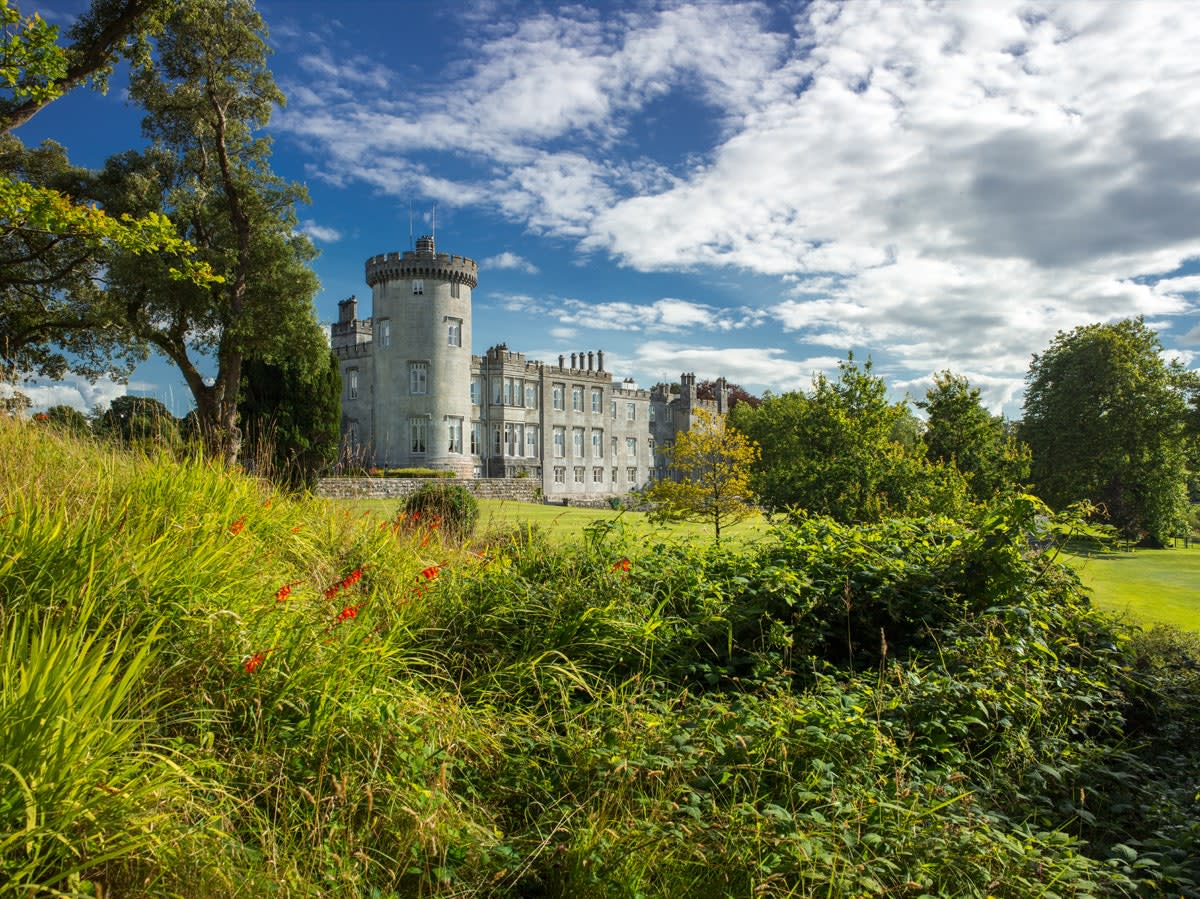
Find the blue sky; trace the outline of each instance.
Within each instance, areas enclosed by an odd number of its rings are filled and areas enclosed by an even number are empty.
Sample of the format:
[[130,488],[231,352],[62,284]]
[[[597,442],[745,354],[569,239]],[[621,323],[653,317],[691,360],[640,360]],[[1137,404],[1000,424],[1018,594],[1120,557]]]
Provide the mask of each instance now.
[[[994,410],[1018,417],[1025,371],[1058,329],[1143,314],[1175,357],[1200,365],[1200,43],[1195,7],[1181,2],[1043,2],[660,3],[580,4],[263,0],[276,79],[290,101],[271,121],[276,173],[307,185],[313,201],[300,216],[319,250],[317,313],[326,322],[350,293],[368,300],[362,265],[369,255],[408,248],[410,206],[424,234],[436,203],[437,246],[481,263],[474,305],[475,353],[501,341],[538,359],[604,348],[609,370],[645,385],[694,370],[701,379],[722,374],[754,391],[802,389],[848,354],[871,359],[897,395],[923,396],[933,373],[947,368],[968,377]],[[120,74],[106,97],[83,89],[57,102],[16,133],[30,144],[50,136],[67,146],[75,163],[98,166],[109,155],[140,144],[139,113],[125,103]],[[158,396],[182,414],[190,404],[180,378],[161,361],[138,370],[128,392]],[[87,409],[127,388],[71,381],[28,388],[40,406],[64,401]],[[21,4],[64,26],[87,5],[82,0]]]

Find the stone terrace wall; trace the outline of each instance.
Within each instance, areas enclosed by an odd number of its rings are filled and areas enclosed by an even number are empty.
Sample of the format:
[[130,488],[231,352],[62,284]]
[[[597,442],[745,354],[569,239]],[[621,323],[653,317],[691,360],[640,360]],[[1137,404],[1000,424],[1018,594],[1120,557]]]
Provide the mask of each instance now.
[[[442,481],[425,478],[331,478],[320,479],[314,492],[321,497],[339,499],[399,499],[425,485]],[[536,502],[540,501],[535,495],[541,485],[536,479],[528,478],[502,479],[448,479],[444,482],[459,484],[467,488],[476,498]]]

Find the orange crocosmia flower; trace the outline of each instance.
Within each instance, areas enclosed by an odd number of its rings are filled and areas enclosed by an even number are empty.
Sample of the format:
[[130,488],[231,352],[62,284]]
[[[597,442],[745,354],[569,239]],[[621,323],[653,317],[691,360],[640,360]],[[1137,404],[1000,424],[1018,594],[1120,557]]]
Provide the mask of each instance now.
[[293,587],[289,584],[283,584],[278,590],[275,595],[275,599],[277,602],[281,602],[287,599],[290,595]]
[[621,571],[627,573],[631,570],[631,561],[627,558],[622,558],[613,564],[612,569],[614,571]]
[[271,497],[268,497],[264,503],[264,509],[271,509],[273,501]]
[[340,613],[335,623],[339,624],[346,620],[355,618],[357,615],[360,607],[356,606],[347,606]]
[[426,580],[431,580],[437,577],[440,571],[440,566],[435,564],[427,567],[421,571],[421,576]]
[[244,662],[243,667],[246,673],[251,674],[255,673],[263,663],[266,657],[266,652],[255,652]]
[[245,527],[246,517],[243,515],[229,525],[229,530],[231,534],[236,535],[240,534]]

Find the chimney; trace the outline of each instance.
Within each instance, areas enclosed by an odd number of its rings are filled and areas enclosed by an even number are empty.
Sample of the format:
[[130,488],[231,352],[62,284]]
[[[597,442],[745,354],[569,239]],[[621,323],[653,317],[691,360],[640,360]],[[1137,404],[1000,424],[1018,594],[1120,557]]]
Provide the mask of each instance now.
[[565,364],[565,356],[561,353],[558,358],[558,366],[560,370],[564,368]]
[[604,372],[604,351],[600,349],[597,353],[598,361],[598,369],[600,372]]
[[576,353],[572,352],[571,355],[571,368],[572,370],[576,369]]
[[589,351],[587,355],[588,357],[588,362],[587,369],[589,372],[593,371],[594,355],[593,351]]

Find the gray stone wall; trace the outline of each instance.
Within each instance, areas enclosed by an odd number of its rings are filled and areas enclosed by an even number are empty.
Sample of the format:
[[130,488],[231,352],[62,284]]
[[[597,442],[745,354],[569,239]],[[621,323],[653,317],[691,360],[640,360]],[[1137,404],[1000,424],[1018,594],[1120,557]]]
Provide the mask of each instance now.
[[[422,486],[435,481],[425,478],[322,478],[318,483],[314,492],[321,497],[337,499],[400,499]],[[478,499],[496,499],[529,502],[539,502],[536,494],[541,485],[534,479],[530,478],[510,479],[466,479],[445,481],[465,486]]]

